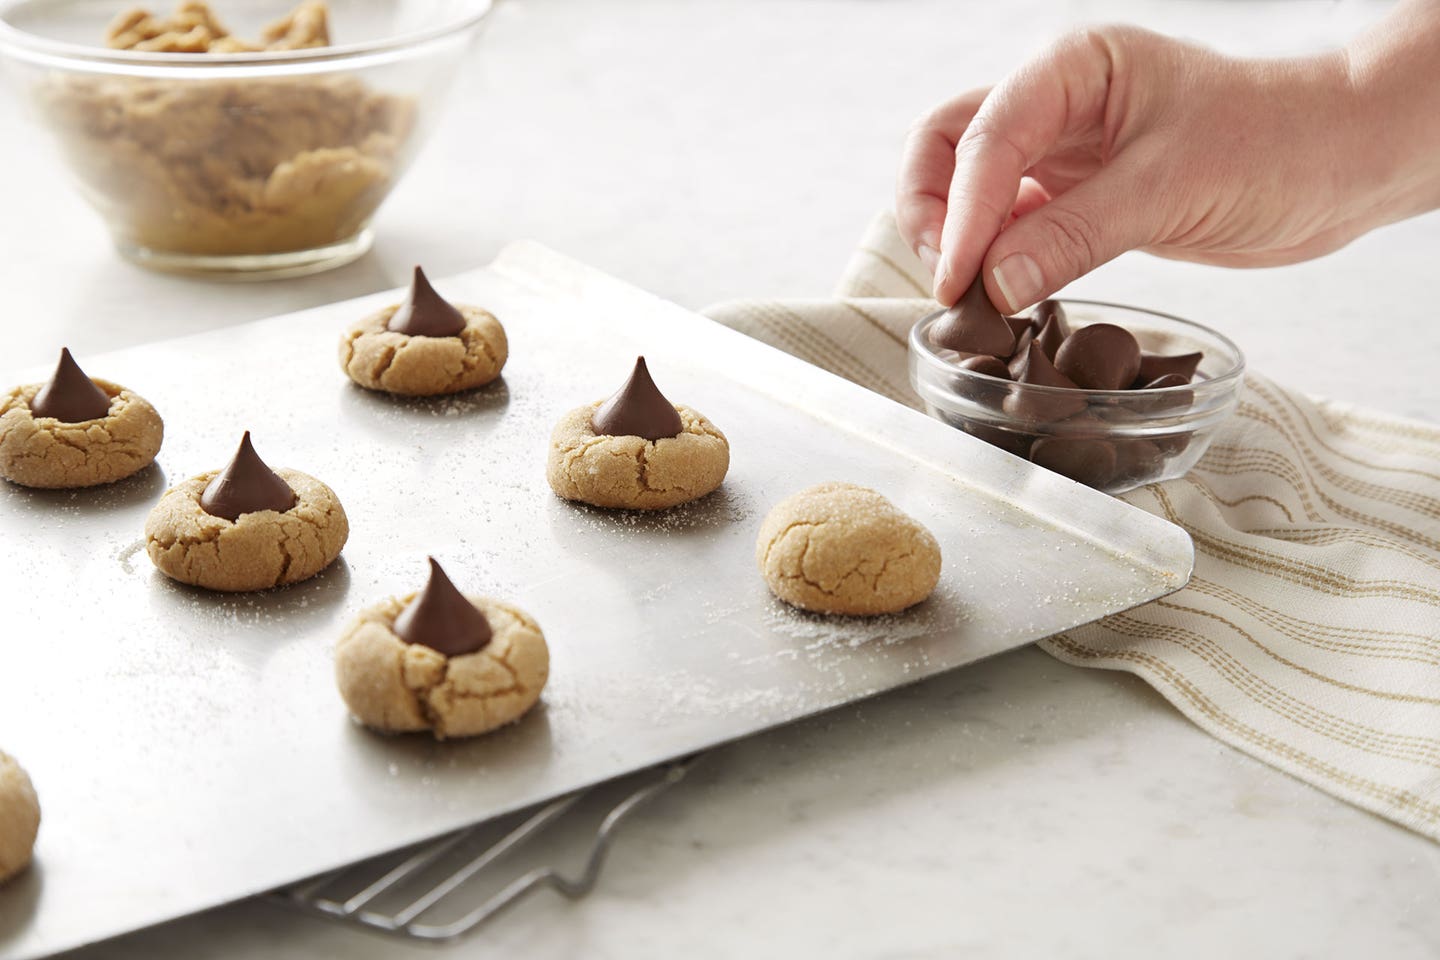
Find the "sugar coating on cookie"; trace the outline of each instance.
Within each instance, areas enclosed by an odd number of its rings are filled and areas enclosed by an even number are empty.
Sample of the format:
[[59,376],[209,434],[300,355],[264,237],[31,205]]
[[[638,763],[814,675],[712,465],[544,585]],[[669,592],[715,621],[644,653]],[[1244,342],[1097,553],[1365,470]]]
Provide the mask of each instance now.
[[337,496],[326,484],[300,471],[281,469],[275,471],[296,493],[295,505],[284,512],[269,510],[242,514],[234,521],[207,513],[200,503],[208,485],[221,471],[210,471],[182,482],[167,492],[150,513],[145,526],[146,552],[159,571],[175,580],[217,591],[236,592],[261,590],[300,582],[321,572],[338,557],[349,535],[348,518]]
[[563,416],[553,430],[546,465],[547,479],[553,491],[562,498],[601,507],[646,510],[669,508],[705,496],[720,486],[729,467],[729,446],[724,434],[700,413],[684,405],[674,404],[682,425],[680,434],[652,441],[636,436],[597,436],[591,422],[602,400],[574,409]]
[[543,634],[534,620],[514,606],[488,597],[467,595],[467,599],[484,614],[492,632],[489,641],[477,651],[451,657],[422,644],[405,642],[395,632],[395,620],[416,595],[388,599],[363,611],[347,629],[336,646],[336,681],[343,700],[358,721],[376,730],[395,733],[430,731],[438,740],[482,734],[516,721],[537,702],[549,675],[549,652]]
[[14,759],[0,750],[0,885],[24,870],[31,861],[41,819],[40,809],[37,796],[29,777]]
[[92,382],[111,399],[107,415],[75,424],[33,414],[30,405],[45,384],[22,385],[0,396],[0,477],[24,486],[49,489],[67,489],[97,486],[115,482],[138,472],[154,461],[163,441],[163,423],[155,408],[139,395],[119,385],[93,377]]
[[757,540],[756,561],[768,587],[781,600],[807,610],[832,614],[873,615],[899,612],[927,598],[937,585],[941,568],[940,547],[931,532],[874,490],[851,484],[831,481],[803,490],[777,504],[763,521]]
[[356,322],[342,337],[339,348],[340,365],[352,381],[364,388],[407,396],[436,396],[478,388],[498,378],[508,358],[508,342],[503,326],[494,315],[477,307],[462,305],[456,307],[465,320],[465,326],[456,336],[413,336],[389,329],[388,324],[400,307],[397,303]]

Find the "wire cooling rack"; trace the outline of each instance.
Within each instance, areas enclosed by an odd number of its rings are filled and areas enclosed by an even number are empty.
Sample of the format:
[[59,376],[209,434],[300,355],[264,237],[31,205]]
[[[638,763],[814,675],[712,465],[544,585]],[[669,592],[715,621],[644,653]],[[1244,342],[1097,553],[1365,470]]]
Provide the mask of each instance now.
[[271,893],[271,898],[304,911],[360,928],[422,941],[445,942],[460,938],[535,891],[546,887],[574,901],[594,889],[617,831],[630,815],[683,779],[701,755],[695,755],[555,799],[540,806],[465,828],[434,840],[332,871]]

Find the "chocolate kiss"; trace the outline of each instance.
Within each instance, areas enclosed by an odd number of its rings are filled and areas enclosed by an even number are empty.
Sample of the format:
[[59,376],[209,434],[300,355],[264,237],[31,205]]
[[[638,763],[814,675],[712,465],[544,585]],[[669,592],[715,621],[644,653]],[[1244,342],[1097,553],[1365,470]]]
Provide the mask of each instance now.
[[930,335],[934,345],[964,353],[985,354],[1000,357],[1008,357],[1015,351],[1016,336],[1007,320],[992,304],[985,290],[982,277],[977,275],[976,280],[955,305],[945,312],[931,328]]
[[54,374],[29,403],[32,416],[53,418],[66,423],[78,423],[107,416],[111,400],[82,370],[65,347],[63,348]]
[[386,329],[411,336],[440,337],[456,337],[465,329],[466,320],[459,310],[441,297],[430,284],[421,267],[417,265],[414,269],[412,283],[406,298],[388,321]]
[[292,508],[299,499],[293,489],[261,460],[251,444],[250,433],[246,430],[235,455],[222,472],[212,479],[203,492],[199,502],[203,510],[212,515],[235,521],[243,514],[267,511],[285,512]]
[[1007,380],[1011,379],[1009,372],[1004,361],[988,355],[976,355],[959,362],[957,366],[972,371],[994,377]]
[[1021,337],[1027,332],[1031,332],[1031,322],[1029,318],[1023,317],[1006,317],[1005,319],[1018,343]]
[[1017,340],[1014,352],[1008,361],[1008,371],[1011,379],[1018,379],[1026,365],[1030,344],[1037,338],[1033,327],[1027,327]]
[[1036,305],[1032,313],[1031,321],[1037,330],[1043,328],[1052,318],[1056,320],[1063,335],[1068,335],[1069,331],[1064,309],[1060,302],[1052,299],[1047,299]]
[[1118,390],[1128,388],[1134,381],[1139,371],[1140,351],[1137,341],[1127,330],[1113,324],[1097,323],[1078,329],[1063,341],[1056,353],[1054,361],[1055,369],[1082,388],[1100,390]]
[[658,389],[650,376],[643,355],[637,358],[632,374],[621,388],[601,405],[591,417],[591,427],[598,436],[637,436],[651,441],[678,436],[683,430],[682,420],[675,408]]
[[[1012,416],[1020,419],[1040,422],[1062,420],[1086,409],[1087,401],[1083,394],[1063,395],[1042,395],[1034,391],[1027,391],[1022,387],[1011,388],[1013,392],[1003,400],[1003,409]],[[1016,377],[1017,383],[1075,389],[1076,385],[1056,369],[1037,342],[1032,342],[1029,346],[1022,372]]]
[[1177,375],[1185,378],[1186,383],[1193,377],[1203,356],[1200,351],[1186,354],[1170,356],[1145,353],[1141,354],[1139,370],[1135,379],[1137,384],[1149,385],[1152,381],[1168,375]]
[[1061,315],[1051,315],[1040,328],[1035,338],[1049,358],[1053,361],[1062,343],[1069,335],[1069,331]]
[[492,639],[492,629],[484,614],[456,588],[435,559],[430,557],[430,577],[424,589],[396,616],[392,631],[406,643],[423,645],[450,657],[472,653],[485,647]]

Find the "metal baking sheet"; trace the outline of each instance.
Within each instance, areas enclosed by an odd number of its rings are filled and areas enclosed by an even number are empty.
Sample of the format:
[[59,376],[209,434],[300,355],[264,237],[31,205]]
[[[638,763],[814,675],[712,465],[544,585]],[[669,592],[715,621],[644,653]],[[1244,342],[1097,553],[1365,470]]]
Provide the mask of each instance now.
[[[45,813],[34,869],[0,892],[0,958],[37,957],[250,895],[609,778],[948,670],[1174,591],[1188,580],[1193,552],[1184,531],[1124,504],[1031,466],[926,417],[534,244],[515,244],[488,268],[439,282],[450,298],[489,306],[506,324],[513,352],[502,381],[463,397],[404,402],[353,388],[336,367],[336,339],[347,322],[398,297],[389,293],[215,332],[82,359],[89,372],[129,385],[156,404],[167,424],[158,466],[115,486],[82,492],[36,492],[0,483],[0,580],[5,596],[0,642],[0,745],[30,769]],[[477,740],[437,743],[423,736],[378,737],[349,721],[332,683],[332,645],[347,618],[378,598],[418,587],[433,552],[463,588],[509,597],[538,618],[552,646],[552,678],[541,707],[515,726]],[[353,531],[341,562],[312,582],[256,595],[220,596],[171,583],[152,569],[139,540],[147,511],[169,484],[224,462],[247,427],[270,463],[304,469],[331,484],[347,507]],[[940,588],[928,602],[905,615],[858,623],[798,614],[772,600],[753,566],[754,535],[767,508],[794,490],[831,478],[877,487],[935,531],[946,555]],[[722,490],[700,502],[655,516],[606,512],[558,501],[544,484],[543,461],[551,425],[564,410],[611,392],[640,351],[671,398],[703,410],[730,438],[734,463]],[[46,369],[6,371],[0,383],[43,379]]]

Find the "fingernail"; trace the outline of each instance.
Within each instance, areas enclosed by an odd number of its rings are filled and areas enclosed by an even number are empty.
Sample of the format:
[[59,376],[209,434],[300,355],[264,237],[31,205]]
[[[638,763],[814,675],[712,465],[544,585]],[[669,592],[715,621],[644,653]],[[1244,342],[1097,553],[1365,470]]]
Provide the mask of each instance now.
[[1005,258],[993,268],[992,273],[1006,302],[1006,313],[1013,313],[1038,300],[1043,292],[1043,277],[1037,263],[1025,253],[1015,253]]
[[939,253],[937,249],[927,244],[921,243],[917,248],[916,252],[918,257],[927,270],[933,275],[936,273],[939,259]]

